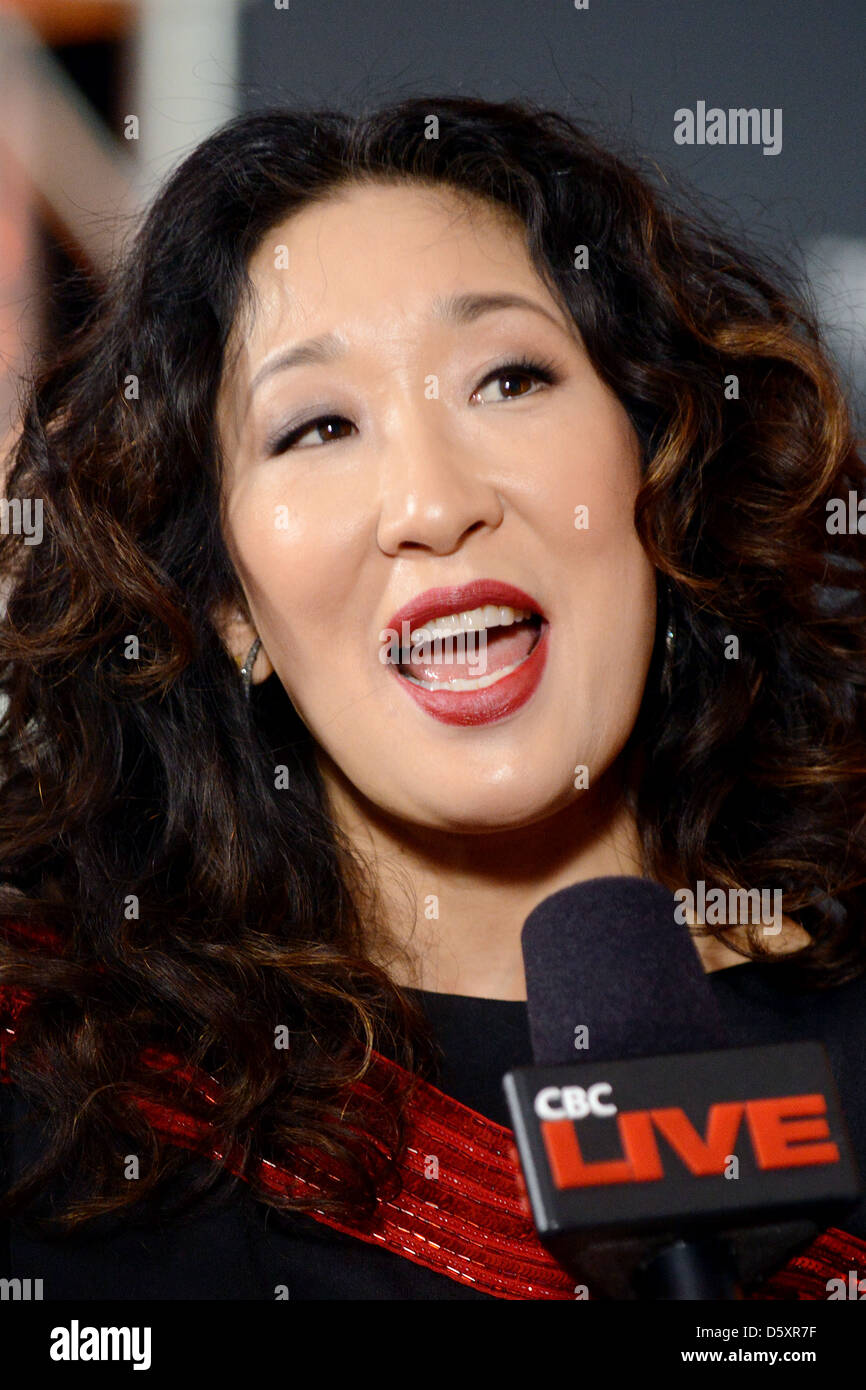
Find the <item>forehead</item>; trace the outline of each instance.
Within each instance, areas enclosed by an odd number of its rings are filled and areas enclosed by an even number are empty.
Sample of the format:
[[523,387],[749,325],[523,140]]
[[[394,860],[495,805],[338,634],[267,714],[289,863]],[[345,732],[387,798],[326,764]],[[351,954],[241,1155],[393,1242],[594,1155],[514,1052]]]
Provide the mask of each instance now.
[[264,351],[288,334],[342,326],[363,315],[364,321],[425,312],[434,293],[460,286],[480,290],[520,285],[538,290],[540,280],[528,254],[523,225],[511,210],[450,187],[413,182],[350,184],[285,219],[266,234],[247,264],[253,292],[249,310],[238,324],[246,349]]

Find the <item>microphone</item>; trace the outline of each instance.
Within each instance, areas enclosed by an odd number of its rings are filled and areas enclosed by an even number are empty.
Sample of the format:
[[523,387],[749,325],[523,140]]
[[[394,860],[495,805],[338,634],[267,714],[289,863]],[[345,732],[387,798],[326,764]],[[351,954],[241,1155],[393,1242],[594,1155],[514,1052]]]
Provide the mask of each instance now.
[[539,1238],[558,1260],[599,1296],[614,1299],[733,1299],[779,1266],[860,1198],[859,1177],[826,1052],[820,1041],[733,1048],[688,927],[674,915],[680,910],[672,893],[649,879],[610,876],[568,887],[547,898],[526,918],[523,945],[534,1066],[513,1069],[503,1080],[528,1197]]

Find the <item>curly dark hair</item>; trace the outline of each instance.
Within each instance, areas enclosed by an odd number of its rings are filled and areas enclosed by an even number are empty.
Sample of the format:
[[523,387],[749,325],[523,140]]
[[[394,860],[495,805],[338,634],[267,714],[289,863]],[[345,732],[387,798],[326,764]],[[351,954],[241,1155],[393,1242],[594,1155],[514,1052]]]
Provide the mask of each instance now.
[[[322,1210],[365,1212],[395,1175],[405,1131],[401,1105],[386,1090],[355,1088],[378,1051],[412,1073],[435,1075],[436,1051],[417,1003],[370,960],[376,894],[327,815],[310,737],[274,675],[247,702],[213,616],[220,601],[247,606],[222,535],[215,404],[231,328],[249,295],[248,260],[273,225],[350,182],[422,180],[508,207],[524,225],[533,263],[579,327],[593,365],[627,410],[644,448],[635,518],[639,536],[659,575],[660,631],[632,742],[639,771],[633,797],[647,875],[667,884],[776,885],[811,941],[779,966],[817,989],[852,978],[864,968],[864,566],[857,536],[827,536],[827,501],[865,487],[846,406],[811,312],[791,277],[760,254],[733,245],[711,219],[556,113],[524,103],[440,97],[405,100],[361,117],[326,111],[262,110],[231,121],[200,145],[166,181],[82,330],[34,367],[8,482],[9,499],[43,499],[45,534],[39,546],[0,534],[0,568],[9,596],[0,631],[2,822],[0,829],[0,983],[24,998],[8,1073],[47,1124],[40,1164],[5,1197],[4,1211],[23,1209],[60,1174],[69,1184],[56,1224],[65,1231],[164,1189],[183,1157],[159,1141],[129,1097],[161,1097],[165,1083],[141,1059],[147,1048],[168,1047],[221,1083],[217,1102],[196,1101],[263,1201],[305,1209],[261,1186],[257,1161],[278,1151],[340,1160],[343,1179],[313,1199]],[[660,679],[667,617],[677,622],[676,665],[668,690]],[[150,1157],[138,1183],[123,1181],[121,1162],[132,1141]],[[574,243],[590,246],[590,269],[574,269]],[[274,790],[274,765],[288,766],[290,790]],[[739,635],[740,660],[724,660],[726,635]],[[276,1026],[290,1029],[289,1050],[273,1047]],[[743,952],[767,955],[757,938]]]

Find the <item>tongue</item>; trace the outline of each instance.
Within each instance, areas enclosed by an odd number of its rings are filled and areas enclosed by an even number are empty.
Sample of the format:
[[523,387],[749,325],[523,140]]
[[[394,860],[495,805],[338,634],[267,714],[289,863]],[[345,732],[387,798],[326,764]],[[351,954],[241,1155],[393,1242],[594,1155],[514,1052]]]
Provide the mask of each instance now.
[[426,681],[442,681],[475,679],[521,661],[529,654],[536,636],[536,628],[525,621],[510,626],[492,628],[483,633],[442,639],[412,650],[417,655],[422,653],[422,659],[412,659],[399,667],[402,674]]

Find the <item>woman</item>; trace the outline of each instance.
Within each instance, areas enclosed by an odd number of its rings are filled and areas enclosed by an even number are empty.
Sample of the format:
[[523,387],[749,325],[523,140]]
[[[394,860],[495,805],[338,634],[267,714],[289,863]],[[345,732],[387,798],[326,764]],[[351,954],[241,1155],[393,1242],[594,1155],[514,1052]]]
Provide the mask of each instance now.
[[[562,886],[603,875],[643,875],[671,888],[754,887],[783,894],[778,923],[705,925],[694,941],[735,1038],[751,1042],[821,1036],[830,1051],[860,1155],[866,1154],[866,1113],[851,1061],[864,1029],[863,564],[856,536],[827,533],[827,503],[864,484],[843,401],[810,316],[789,287],[560,116],[523,106],[453,98],[407,101],[365,118],[271,110],[236,119],[200,146],[166,182],[97,311],[61,356],[40,366],[15,452],[8,495],[44,499],[44,543],[1,538],[10,599],[4,623],[3,966],[6,1006],[7,1216],[14,1276],[44,1276],[44,1297],[384,1298],[574,1297],[572,1282],[542,1251],[521,1208],[500,1087],[504,1070],[530,1060],[519,931],[532,908]],[[827,1296],[819,1271],[863,1257],[863,1212],[775,1279],[762,1296]]]

